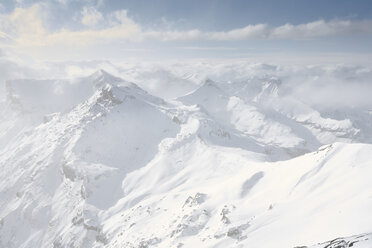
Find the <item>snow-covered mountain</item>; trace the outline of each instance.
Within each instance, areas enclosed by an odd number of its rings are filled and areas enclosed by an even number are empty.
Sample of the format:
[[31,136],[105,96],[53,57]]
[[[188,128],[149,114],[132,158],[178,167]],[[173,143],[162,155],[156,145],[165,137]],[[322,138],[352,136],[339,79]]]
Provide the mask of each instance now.
[[[286,94],[287,90],[278,77],[244,78],[232,81],[206,79],[195,89],[181,80],[183,89],[190,91],[185,95],[167,100],[150,94],[133,83],[100,70],[88,77],[59,80],[8,80],[5,89],[6,99],[0,106],[0,247],[215,247],[313,247],[372,247],[372,187],[372,114],[364,107],[334,108],[310,105],[291,94]],[[145,81],[153,74],[149,73],[137,78]],[[187,74],[188,79],[201,77]]]

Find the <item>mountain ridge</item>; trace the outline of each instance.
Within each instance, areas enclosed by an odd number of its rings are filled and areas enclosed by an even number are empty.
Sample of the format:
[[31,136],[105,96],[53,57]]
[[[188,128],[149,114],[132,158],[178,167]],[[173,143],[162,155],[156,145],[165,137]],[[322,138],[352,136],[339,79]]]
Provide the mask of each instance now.
[[[207,81],[198,89],[172,101],[153,96],[134,84],[113,76],[104,71],[99,71],[90,76],[75,80],[9,81],[12,92],[26,108],[34,105],[26,112],[1,105],[4,130],[0,137],[3,141],[0,152],[0,163],[2,170],[0,174],[0,247],[227,247],[292,247],[304,244],[313,244],[340,236],[348,236],[371,232],[369,226],[371,201],[369,195],[371,169],[369,165],[372,144],[352,143],[359,140],[344,138],[343,130],[354,131],[353,119],[346,121],[322,117],[320,113],[308,106],[300,106],[291,112],[290,106],[298,100],[277,97],[281,89],[279,83],[263,97],[262,91],[257,91],[260,100],[254,96],[246,97],[230,92],[238,92],[233,83],[225,85],[221,82]],[[40,92],[30,91],[29,82],[54,95],[76,94],[75,102],[65,106],[63,98],[40,98]],[[337,126],[332,145],[325,142],[333,139],[319,139]],[[263,89],[271,88],[265,79],[262,83]],[[81,96],[77,93],[86,88]],[[211,86],[218,91],[209,91]],[[310,230],[311,225],[319,228]]]

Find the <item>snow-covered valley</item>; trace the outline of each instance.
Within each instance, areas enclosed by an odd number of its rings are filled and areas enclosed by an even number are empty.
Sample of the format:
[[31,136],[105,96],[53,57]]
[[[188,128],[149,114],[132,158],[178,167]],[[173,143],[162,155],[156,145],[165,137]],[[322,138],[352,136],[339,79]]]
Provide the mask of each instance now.
[[[286,75],[293,73],[315,81],[313,74],[322,70],[313,66],[303,70],[293,67],[283,70],[264,64],[250,64],[245,67],[233,65],[214,66],[204,64],[193,66],[174,66],[172,72],[125,65],[112,74],[100,69],[88,76],[60,79],[15,79],[4,81],[4,98],[0,106],[0,247],[123,247],[128,248],[167,247],[266,247],[350,247],[363,248],[372,247],[372,113],[368,104],[335,104],[338,99],[326,103],[323,98],[313,105],[306,94],[314,94],[310,86],[296,87]],[[358,80],[367,81],[372,78],[372,69],[351,68],[348,72],[337,67],[326,74],[328,80],[333,75],[358,74]],[[254,76],[251,72],[259,72],[259,76]]]

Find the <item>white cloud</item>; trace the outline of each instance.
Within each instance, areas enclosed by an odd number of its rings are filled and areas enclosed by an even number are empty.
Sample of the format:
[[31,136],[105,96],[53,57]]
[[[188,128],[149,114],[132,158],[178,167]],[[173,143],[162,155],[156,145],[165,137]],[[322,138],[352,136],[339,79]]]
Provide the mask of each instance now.
[[[142,31],[141,27],[129,18],[126,11],[122,10],[123,11],[117,11],[107,16],[105,20],[103,16],[98,18],[107,25],[103,28],[99,29],[92,29],[90,28],[78,31],[72,31],[67,29],[63,29],[57,32],[50,33],[44,37],[46,45],[71,45],[75,46],[82,45],[98,44],[107,43],[124,40],[127,41],[137,41],[142,39]],[[95,25],[98,20],[90,17],[86,24],[90,24],[89,26]]]
[[196,29],[184,31],[147,31],[142,34],[145,38],[155,39],[164,41],[191,40],[208,40],[223,41],[246,40],[269,39],[301,39],[318,38],[332,36],[337,36],[357,34],[372,34],[372,20],[360,21],[338,20],[334,20],[327,22],[323,20],[316,21],[297,25],[287,24],[276,27],[270,27],[269,25],[265,24],[248,25],[242,28],[234,29],[224,32],[203,32]]
[[16,0],[14,1],[18,4],[23,4],[24,0]]
[[[146,29],[129,17],[126,10],[117,11],[105,15],[99,12],[96,7],[85,7],[81,13],[81,22],[86,26],[82,29],[78,30],[72,30],[65,28],[58,30],[48,30],[48,9],[45,4],[37,3],[27,8],[17,7],[13,12],[6,14],[0,14],[0,44],[9,46],[16,50],[36,47],[63,48],[93,45],[119,43],[127,41],[136,42],[140,41],[153,40],[165,42],[170,41],[198,41],[202,40],[217,41],[223,41],[271,39],[303,39],[360,34],[372,34],[372,20],[359,21],[339,20],[326,21],[322,20],[297,25],[287,24],[281,26],[273,27],[266,24],[262,24],[248,25],[244,27],[225,31],[201,31],[197,29],[187,30],[171,30],[166,27],[163,29]],[[97,1],[102,5],[104,1]]]
[[[38,47],[60,45],[69,45],[78,46],[97,43],[104,43],[121,40],[137,40],[141,38],[141,27],[128,18],[125,11],[121,11],[115,12],[106,19],[107,26],[101,29],[91,29],[91,27],[78,31],[72,31],[68,29],[63,29],[56,31],[47,30],[43,16],[46,8],[41,4],[36,4],[28,8],[16,8],[11,14],[0,14],[0,36],[2,39],[12,37],[13,41],[12,47]],[[92,26],[103,20],[103,16],[99,12],[92,9],[87,9],[84,14],[82,22],[88,26]]]
[[237,40],[260,39],[303,39],[323,37],[340,35],[361,34],[372,34],[372,21],[354,21],[354,22],[346,20],[334,20],[327,22],[323,20],[318,20],[310,23],[296,25],[288,24],[276,27],[270,27],[265,24],[249,25],[240,29],[236,29],[226,32],[211,32],[205,34],[205,38],[211,40]]
[[105,0],[53,0],[56,2],[60,4],[67,5],[74,2],[84,2],[84,3],[89,5],[90,6],[95,6],[96,8],[100,7],[104,5]]
[[213,46],[204,46],[206,47],[198,46],[189,46],[185,47],[179,47],[185,50],[235,50],[238,48],[230,47]]
[[234,29],[226,32],[214,32],[206,33],[205,35],[206,39],[213,40],[236,40],[257,39],[264,39],[268,37],[270,33],[270,30],[267,24],[258,24],[256,25],[249,25],[243,28],[238,29]]
[[45,28],[43,20],[43,13],[41,10],[42,4],[36,4],[28,8],[15,8],[13,12],[9,14],[0,14],[0,30],[1,36],[13,39],[19,45],[24,45],[27,43],[31,45],[36,44],[40,41],[39,40],[47,35],[47,31]]
[[82,11],[81,12],[82,18],[81,20],[84,25],[92,27],[97,25],[98,23],[103,21],[103,15],[97,10],[93,7],[84,7]]
[[9,36],[5,33],[0,31],[0,41],[1,39],[5,39]]
[[348,20],[333,20],[329,22],[322,20],[316,21],[304,24],[296,25],[287,24],[273,29],[272,30],[269,38],[293,38],[297,39],[312,38],[328,36],[344,35],[357,34],[372,34],[372,21],[357,21],[353,22]]
[[146,31],[141,34],[144,38],[149,39],[159,40],[162,41],[180,41],[184,40],[184,41],[201,39],[203,37],[203,33],[200,31],[196,29],[192,30],[182,31]]
[[55,0],[59,3],[65,5],[67,4],[69,0]]

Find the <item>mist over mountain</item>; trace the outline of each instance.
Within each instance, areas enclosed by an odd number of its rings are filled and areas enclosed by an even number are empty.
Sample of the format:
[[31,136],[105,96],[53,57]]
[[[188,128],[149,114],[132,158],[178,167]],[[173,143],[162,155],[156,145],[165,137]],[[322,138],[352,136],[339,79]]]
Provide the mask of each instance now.
[[0,77],[2,84],[0,110],[0,247],[304,247],[368,247],[372,245],[371,231],[372,207],[371,188],[372,162],[372,103],[370,99],[372,68],[367,65],[279,65],[239,61],[158,63],[58,62],[26,65],[3,56],[1,63],[3,72]]

